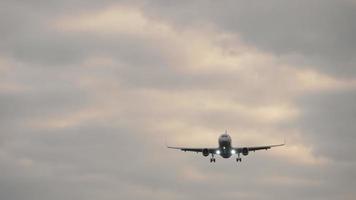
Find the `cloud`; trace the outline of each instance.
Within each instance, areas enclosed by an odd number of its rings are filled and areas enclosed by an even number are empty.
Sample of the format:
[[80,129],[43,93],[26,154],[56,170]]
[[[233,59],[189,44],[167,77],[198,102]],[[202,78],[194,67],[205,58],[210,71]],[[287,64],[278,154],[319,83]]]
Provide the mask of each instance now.
[[355,44],[353,39],[356,29],[352,21],[355,17],[355,4],[350,1],[300,1],[296,2],[275,0],[277,1],[261,2],[228,1],[223,4],[219,2],[211,2],[198,1],[190,4],[182,2],[166,2],[158,1],[145,7],[145,11],[155,18],[163,18],[182,27],[197,26],[206,23],[210,24],[228,32],[240,35],[243,40],[252,45],[272,53],[283,56],[289,55],[293,58],[296,54],[298,58],[298,63],[313,63],[313,67],[321,71],[342,76],[354,76],[355,72],[354,67]]
[[[319,144],[316,150],[317,153],[331,158],[337,161],[354,162],[353,157],[348,157],[348,152],[353,151],[354,135],[354,127],[353,123],[354,119],[354,106],[352,102],[355,100],[354,90],[340,90],[342,91],[325,92],[304,97],[300,101],[304,118],[300,119],[300,125],[305,129],[307,138]],[[323,138],[329,138],[326,140]]]
[[[280,5],[250,2],[221,4],[198,2],[188,4],[180,2],[104,2],[100,3],[75,1],[50,4],[3,3],[8,18],[1,18],[0,23],[5,25],[0,38],[0,125],[0,167],[4,173],[0,180],[0,196],[7,199],[115,199],[119,198],[132,199],[144,198],[149,199],[237,199],[313,198],[317,199],[334,198],[351,199],[355,195],[352,189],[354,163],[351,158],[353,150],[353,94],[356,82],[352,73],[346,79],[344,68],[340,70],[333,67],[328,55],[337,60],[341,56],[333,51],[318,51],[331,45],[325,38],[331,38],[337,50],[346,51],[348,47],[343,45],[348,38],[338,39],[339,32],[320,32],[325,18],[315,18],[308,11],[304,28],[295,25],[302,22],[293,13],[285,11],[296,4]],[[215,146],[217,137],[226,128],[232,136],[234,145],[244,146],[279,143],[286,135],[288,147],[265,152],[250,153],[238,167],[233,160],[220,159],[212,166],[203,155],[167,150],[164,144],[165,138],[173,145],[202,146]],[[336,4],[338,14],[345,3],[327,3],[320,7],[312,5],[318,9],[315,15],[322,16],[330,4]],[[301,44],[319,44],[313,48]],[[350,56],[345,55],[345,62],[351,62]],[[315,37],[303,39],[302,35],[311,35]],[[305,8],[303,1],[297,8]],[[345,33],[352,34],[352,26]],[[272,19],[286,27],[285,30]],[[42,7],[40,13],[35,5]],[[285,43],[295,37],[296,41]]]

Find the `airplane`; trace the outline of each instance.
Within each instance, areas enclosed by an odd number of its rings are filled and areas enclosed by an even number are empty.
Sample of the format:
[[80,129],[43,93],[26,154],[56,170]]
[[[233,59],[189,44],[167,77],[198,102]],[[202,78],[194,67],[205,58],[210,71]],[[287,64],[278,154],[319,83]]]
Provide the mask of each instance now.
[[218,143],[219,147],[215,148],[193,148],[179,147],[167,146],[167,148],[173,149],[177,149],[181,150],[185,152],[188,151],[192,152],[201,153],[206,157],[210,154],[212,156],[210,160],[211,163],[216,161],[214,157],[215,154],[220,155],[221,157],[226,159],[231,157],[233,155],[237,154],[236,162],[241,162],[242,160],[240,156],[240,154],[246,156],[252,151],[254,152],[258,150],[267,150],[273,147],[284,146],[285,144],[285,140],[283,144],[270,145],[262,146],[240,147],[232,147],[231,142],[231,137],[227,134],[226,130],[225,133],[221,135],[218,139]]

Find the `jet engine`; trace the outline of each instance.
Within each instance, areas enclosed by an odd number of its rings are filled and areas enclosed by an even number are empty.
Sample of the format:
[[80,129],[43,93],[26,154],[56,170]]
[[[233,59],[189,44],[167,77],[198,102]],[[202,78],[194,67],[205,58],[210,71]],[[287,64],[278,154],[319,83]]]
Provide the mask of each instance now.
[[244,147],[243,149],[242,147],[242,153],[245,157],[246,156],[250,153],[249,152],[248,148]]
[[203,149],[202,152],[203,156],[205,156],[205,157],[209,155],[209,150],[207,149]]

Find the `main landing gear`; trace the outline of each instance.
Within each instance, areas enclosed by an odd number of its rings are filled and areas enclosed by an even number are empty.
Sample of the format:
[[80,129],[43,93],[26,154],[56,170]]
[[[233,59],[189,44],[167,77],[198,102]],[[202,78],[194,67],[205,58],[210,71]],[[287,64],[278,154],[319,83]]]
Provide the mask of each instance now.
[[212,154],[212,158],[210,160],[211,164],[213,161],[215,164],[216,161],[214,157],[214,154]]
[[241,162],[242,160],[240,156],[240,154],[238,154],[238,158],[236,158],[236,162]]

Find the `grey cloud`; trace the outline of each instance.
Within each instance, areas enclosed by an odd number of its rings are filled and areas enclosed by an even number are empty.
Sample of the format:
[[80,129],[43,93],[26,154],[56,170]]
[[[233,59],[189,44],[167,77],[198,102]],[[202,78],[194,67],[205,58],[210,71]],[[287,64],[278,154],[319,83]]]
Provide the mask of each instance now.
[[[109,35],[101,36],[89,33],[76,33],[70,34],[64,33],[54,30],[49,30],[49,28],[42,25],[38,27],[26,29],[23,33],[17,33],[13,36],[8,38],[2,42],[1,49],[2,53],[17,60],[41,66],[52,67],[62,67],[66,65],[70,65],[79,64],[89,57],[93,55],[99,54],[113,57],[121,62],[135,66],[139,70],[150,67],[154,70],[162,66],[169,68],[172,65],[178,65],[172,61],[173,57],[169,49],[169,44],[160,44],[159,41],[153,41],[137,36],[125,34]],[[175,57],[174,61],[177,61]]]
[[[182,154],[178,152],[167,152],[163,144],[163,138],[157,139],[155,134],[145,126],[138,126],[134,123],[127,123],[130,119],[134,120],[136,116],[125,113],[122,120],[118,120],[117,128],[108,128],[107,124],[94,121],[76,127],[57,130],[25,130],[20,126],[16,131],[16,136],[9,141],[2,145],[1,151],[9,155],[13,162],[1,162],[2,168],[7,168],[7,176],[2,176],[1,183],[6,188],[11,188],[2,192],[3,196],[9,199],[44,199],[48,198],[61,199],[71,197],[91,199],[101,198],[106,199],[114,199],[118,195],[129,199],[135,197],[132,191],[125,191],[128,185],[139,190],[147,190],[152,191],[152,199],[158,196],[160,192],[165,191],[173,198],[179,198],[179,194],[184,194],[184,198],[198,198],[215,199],[225,195],[224,199],[230,199],[236,196],[247,194],[251,195],[251,199],[257,198],[261,195],[266,197],[275,198],[274,191],[279,191],[282,186],[280,183],[270,183],[269,191],[263,192],[266,185],[258,181],[258,177],[268,174],[276,174],[275,167],[285,170],[279,170],[278,174],[289,177],[291,173],[306,180],[320,179],[311,174],[316,173],[314,168],[305,168],[299,172],[283,161],[273,162],[262,155],[251,156],[245,159],[245,163],[237,168],[230,165],[235,164],[233,160],[220,160],[217,166],[207,165],[207,160],[200,155]],[[208,178],[208,182],[202,181],[191,181],[181,177],[183,167],[193,167],[205,177]],[[316,191],[296,183],[289,188],[293,189],[298,188],[293,194],[297,197],[314,195],[318,197],[320,193],[312,194]],[[14,166],[17,159],[25,158],[33,160],[35,166],[17,175],[23,168]],[[61,102],[50,111],[56,113],[62,111]],[[133,105],[126,105],[139,117],[134,104],[137,103],[132,101]],[[289,197],[291,193],[279,193],[280,197]],[[106,193],[101,192],[101,188],[107,188]],[[35,106],[27,109],[34,110],[39,109]],[[66,101],[61,101],[65,108]],[[216,176],[217,172],[223,177]],[[229,194],[232,190],[235,194]],[[296,166],[299,170],[301,166]],[[147,140],[150,135],[151,139]]]
[[38,119],[46,119],[67,114],[73,111],[79,110],[87,105],[88,101],[86,98],[87,94],[83,91],[78,90],[74,91],[69,88],[62,88],[55,91],[46,91],[26,92],[7,94],[0,94],[0,123],[2,132],[0,135],[0,144],[10,141],[17,137],[17,135],[22,135],[22,132],[26,132],[28,124],[31,120]]
[[[211,23],[225,31],[240,34],[244,41],[268,52],[273,52],[277,55],[288,57],[295,55],[303,55],[298,57],[297,63],[308,63],[325,72],[337,75],[350,76],[355,73],[355,63],[354,56],[356,52],[353,36],[356,32],[356,28],[351,21],[355,18],[356,5],[351,1],[290,1],[256,2],[228,1],[223,4],[219,2],[207,2],[197,1],[193,3],[165,1],[154,1],[152,2],[131,2],[145,11],[148,16],[155,17],[173,22],[178,26],[188,27],[198,26],[205,23]],[[86,48],[92,48],[91,44],[87,46],[87,40],[80,42],[85,35],[78,38],[70,38],[43,30],[43,26],[46,21],[65,12],[72,14],[82,10],[98,9],[110,5],[110,1],[101,4],[91,3],[84,4],[78,0],[73,3],[63,2],[45,3],[38,7],[36,3],[31,4],[3,3],[2,9],[5,17],[1,21],[3,28],[2,48],[4,52],[11,52],[20,58],[27,59],[34,57],[39,61],[48,60],[58,62],[72,62],[75,55],[87,52]],[[87,39],[93,42],[93,37]],[[123,4],[130,4],[124,0]],[[21,10],[23,12],[15,12]]]
[[197,1],[193,3],[169,1],[157,1],[154,3],[148,3],[145,9],[148,15],[165,19],[170,21],[182,27],[196,27],[202,24],[211,23],[224,31],[228,31],[240,35],[244,41],[268,52],[272,52],[278,56],[295,55],[295,54],[303,56],[299,62],[307,62],[315,66],[320,70],[332,74],[346,76],[354,75],[356,71],[354,58],[356,54],[355,41],[353,36],[356,34],[356,27],[352,21],[356,18],[356,6],[354,2],[348,1],[281,1],[277,0],[268,2],[252,1],[248,2],[242,1],[225,1],[224,3],[212,1]]
[[[51,171],[49,175],[40,176],[32,171],[29,178],[27,174],[18,176],[21,180],[17,180],[12,169],[10,173],[10,183],[14,183],[14,191],[4,191],[3,195],[8,194],[12,199],[33,193],[38,193],[34,198],[31,194],[28,198],[32,199],[38,198],[43,199],[53,195],[55,199],[59,199],[70,196],[81,198],[95,199],[101,197],[105,199],[111,199],[118,195],[129,198],[133,197],[132,191],[124,191],[125,186],[115,187],[125,181],[127,185],[133,185],[138,188],[142,187],[154,191],[170,191],[173,198],[184,192],[186,198],[199,198],[214,199],[225,195],[230,191],[234,191],[236,195],[226,195],[225,200],[248,192],[253,197],[256,190],[261,191],[266,187],[265,183],[259,181],[256,177],[263,177],[267,174],[275,174],[288,176],[292,173],[298,173],[299,177],[309,180],[317,179],[312,168],[303,168],[303,171],[296,172],[281,161],[276,163],[270,161],[262,155],[251,156],[245,159],[245,163],[238,168],[230,166],[236,163],[232,160],[220,160],[217,166],[206,165],[207,160],[200,155],[183,154],[171,152],[170,156],[163,151],[164,147],[160,147],[151,141],[136,140],[137,134],[130,129],[109,129],[92,122],[93,126],[70,130],[62,130],[64,132],[28,133],[27,139],[31,141],[27,144],[35,147],[25,146],[19,146],[15,148],[10,148],[10,153],[15,155],[14,157],[24,157],[33,159],[36,167],[44,166],[44,171]],[[192,181],[181,178],[182,163],[186,163],[184,167],[193,167],[209,180]],[[293,188],[293,182],[290,189],[301,189],[291,193],[291,191],[285,193],[280,191],[279,196],[284,197],[292,195],[304,195],[309,196],[316,189],[296,184]],[[271,198],[275,197],[273,191],[279,191],[282,185],[278,183],[270,183],[269,190],[258,194]],[[108,187],[109,197],[97,191],[103,187]],[[170,162],[160,162],[158,158],[168,160]],[[275,167],[280,167],[281,171],[275,172]],[[27,181],[36,183],[29,187]],[[28,192],[23,188],[30,188]],[[215,174],[221,174],[221,178]],[[94,177],[99,176],[97,181]],[[60,193],[65,190],[65,194]],[[76,193],[81,190],[81,194]],[[132,149],[133,145],[137,148]]]
[[354,103],[356,100],[356,95],[354,90],[344,90],[346,91],[341,91],[321,93],[304,96],[300,101],[301,107],[303,110],[303,114],[299,123],[305,132],[307,138],[311,140],[311,144],[317,144],[314,148],[317,153],[331,158],[337,161],[348,161],[355,162],[354,157],[349,156],[348,152],[353,152],[356,150],[354,146],[355,140],[355,132],[356,108]]

